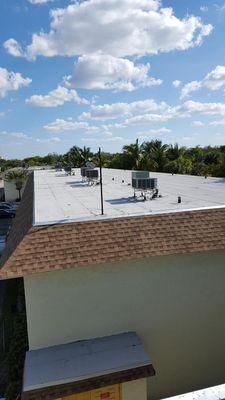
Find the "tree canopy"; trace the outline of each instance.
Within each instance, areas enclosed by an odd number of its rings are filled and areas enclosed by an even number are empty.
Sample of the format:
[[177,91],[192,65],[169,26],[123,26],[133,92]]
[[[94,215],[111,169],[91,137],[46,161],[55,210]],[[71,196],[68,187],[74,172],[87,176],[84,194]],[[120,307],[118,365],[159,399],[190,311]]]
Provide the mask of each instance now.
[[[112,153],[102,152],[102,165],[105,167],[119,169],[148,170],[159,172],[199,175],[207,175],[212,176],[225,177],[225,146],[210,147],[212,146],[203,147],[197,146],[188,148],[186,147],[181,147],[177,144],[172,145],[164,143],[160,140],[151,140],[140,144],[138,139],[133,143],[128,144],[123,147],[122,152]],[[35,165],[55,165],[59,162],[62,166],[69,165],[76,167],[84,166],[86,161],[93,161],[97,166],[99,161],[97,152],[92,152],[90,147],[85,147],[81,148],[75,145],[66,153],[62,155],[54,153],[49,154],[43,157],[37,156],[26,158],[22,160],[8,160],[0,159],[0,166],[2,171],[12,168],[19,167],[31,167]]]

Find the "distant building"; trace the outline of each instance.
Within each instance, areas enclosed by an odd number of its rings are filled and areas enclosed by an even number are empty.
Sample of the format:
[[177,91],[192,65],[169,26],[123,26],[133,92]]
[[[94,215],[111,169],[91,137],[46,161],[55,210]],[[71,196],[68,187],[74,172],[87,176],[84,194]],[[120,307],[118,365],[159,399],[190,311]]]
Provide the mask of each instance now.
[[0,201],[3,201],[4,199],[4,181],[1,177],[0,175]]
[[[17,180],[10,180],[6,179],[6,175],[11,171],[17,171],[22,169],[18,167],[17,167],[6,170],[4,173],[1,174],[1,179],[3,188],[2,195],[2,200],[6,201],[7,202],[14,202],[19,200],[19,192],[17,188],[16,181]],[[22,198],[22,196],[25,188],[26,180],[22,185],[20,192]]]
[[[8,202],[14,202],[18,200],[19,198],[18,194],[18,190],[16,189],[15,182],[11,181],[10,182],[5,180],[4,180],[4,189],[5,201]],[[24,188],[24,186],[21,191],[21,195],[23,194]]]
[[[5,180],[5,175],[10,171],[18,170],[22,169],[20,167],[16,167],[7,170],[3,173],[1,174],[0,181],[0,201],[3,200],[7,202],[14,202],[19,200],[19,194],[18,190],[16,186],[16,181],[10,181],[6,179]],[[47,166],[34,166],[27,168],[27,171],[44,170],[50,170],[54,168],[55,167],[48,165],[50,166],[45,165]],[[21,190],[21,197],[22,197],[24,190],[26,182],[24,182],[24,183]],[[1,187],[2,185],[3,189],[1,191]]]
[[29,177],[20,208],[1,259],[0,279],[24,277],[29,344],[24,373],[23,399],[82,400],[106,399],[111,400],[146,400],[146,378],[148,378],[148,399],[159,399],[224,382],[225,288],[225,200],[224,180],[217,178],[209,178],[152,173],[152,177],[157,178],[160,197],[145,201],[141,198],[134,198],[131,184],[131,172],[103,169],[104,215],[100,215],[100,185],[89,185],[81,180],[79,169],[74,177],[56,171],[36,171]]

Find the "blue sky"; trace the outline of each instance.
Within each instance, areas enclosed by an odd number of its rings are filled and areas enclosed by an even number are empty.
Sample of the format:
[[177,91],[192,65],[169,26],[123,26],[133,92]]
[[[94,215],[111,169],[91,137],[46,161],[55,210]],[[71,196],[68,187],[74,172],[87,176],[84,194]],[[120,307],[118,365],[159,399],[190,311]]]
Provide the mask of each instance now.
[[225,1],[171,0],[88,0],[83,1],[57,0],[1,0],[0,12],[0,157],[24,157],[36,154],[42,155],[52,152],[65,153],[72,145],[89,146],[95,151],[100,145],[104,151],[120,151],[124,145],[138,138],[142,141],[158,138],[168,143],[178,143],[184,146],[225,144],[225,53],[224,48],[225,26]]

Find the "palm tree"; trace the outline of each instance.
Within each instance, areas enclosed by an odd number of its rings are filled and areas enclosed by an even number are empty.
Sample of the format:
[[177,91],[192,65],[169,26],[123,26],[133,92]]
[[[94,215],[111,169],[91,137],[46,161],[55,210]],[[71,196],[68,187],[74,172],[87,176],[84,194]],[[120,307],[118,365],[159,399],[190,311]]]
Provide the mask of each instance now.
[[84,165],[86,161],[90,161],[92,159],[93,155],[91,151],[90,147],[85,147],[84,145],[83,149],[81,148],[79,149],[80,153],[80,156],[82,160],[82,162]]
[[28,171],[25,169],[16,169],[14,170],[8,171],[5,176],[5,180],[9,182],[14,182],[17,190],[18,190],[19,194],[19,200],[21,200],[21,191],[24,186],[25,183],[28,175]]
[[142,151],[147,163],[148,163],[150,169],[152,169],[158,172],[162,172],[167,161],[167,155],[168,145],[166,144],[162,144],[162,141],[158,140],[153,140],[150,142],[144,142],[141,147]]
[[168,148],[167,152],[168,162],[165,166],[165,172],[179,173],[182,174],[190,173],[192,169],[192,162],[190,158],[186,156],[187,149],[184,147],[180,147],[176,142],[175,145],[170,145]]
[[139,144],[138,138],[137,140],[136,138],[136,142],[129,145],[125,145],[123,148],[123,152],[126,157],[127,155],[129,159],[131,164],[131,168],[137,170],[140,168],[140,165],[142,157],[142,152],[141,147]]
[[169,160],[172,161],[176,160],[185,155],[186,149],[185,147],[179,147],[178,143],[173,144],[175,145],[171,145],[168,147],[167,154]]
[[86,161],[91,159],[93,155],[92,154],[90,148],[91,147],[84,147],[83,149],[77,146],[73,146],[69,151],[66,156],[67,160],[73,164],[73,166],[78,167],[80,167],[84,165]]
[[203,149],[199,146],[197,146],[193,148],[189,148],[186,152],[187,156],[191,158],[194,164],[195,163],[202,163],[204,158],[204,154]]
[[80,148],[77,146],[73,146],[68,152],[66,155],[66,158],[67,162],[71,162],[74,167],[78,167],[80,166],[82,161],[80,155]]

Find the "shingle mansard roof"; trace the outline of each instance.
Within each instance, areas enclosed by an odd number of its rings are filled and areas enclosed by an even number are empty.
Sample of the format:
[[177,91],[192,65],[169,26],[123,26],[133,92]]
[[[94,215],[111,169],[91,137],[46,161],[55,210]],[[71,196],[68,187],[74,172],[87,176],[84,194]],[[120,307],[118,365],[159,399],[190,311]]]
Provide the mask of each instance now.
[[30,174],[20,207],[9,236],[6,248],[1,258],[0,265],[0,279],[19,277],[31,274],[72,268],[79,266],[143,258],[153,256],[177,254],[225,249],[225,208],[219,208],[194,211],[175,212],[166,214],[135,216],[101,220],[63,223],[41,226],[33,226],[33,205],[34,187],[33,176]]

